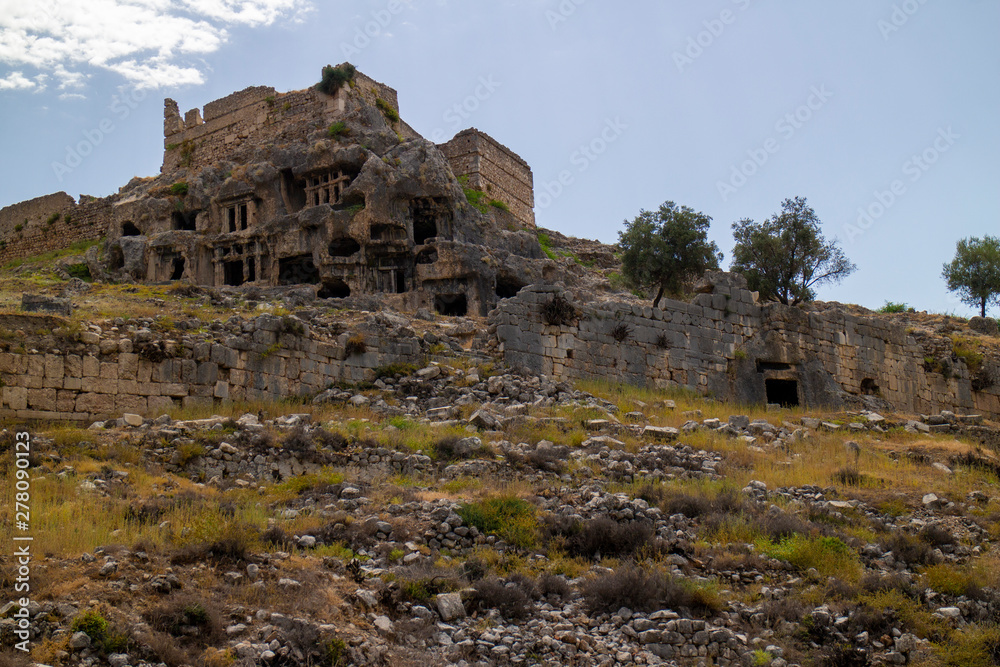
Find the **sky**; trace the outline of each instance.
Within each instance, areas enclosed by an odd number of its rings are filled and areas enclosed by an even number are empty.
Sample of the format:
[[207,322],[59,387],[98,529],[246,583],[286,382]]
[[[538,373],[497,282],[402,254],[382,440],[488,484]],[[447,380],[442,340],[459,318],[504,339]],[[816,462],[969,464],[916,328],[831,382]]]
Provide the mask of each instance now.
[[177,99],[182,113],[251,85],[268,85],[284,92],[317,83],[323,65],[350,61],[366,74],[398,90],[401,117],[426,138],[442,143],[465,127],[478,127],[521,155],[534,170],[537,224],[567,234],[614,244],[625,221],[668,200],[712,217],[711,237],[731,261],[732,223],[745,218],[761,221],[780,211],[783,199],[803,196],[858,270],[842,282],[820,288],[818,298],[878,308],[888,300],[935,313],[976,314],[947,290],[940,272],[962,237],[997,235],[1000,218],[1000,39],[1000,0],[745,0],[604,2],[597,0],[375,0],[369,1],[265,0],[0,0],[0,207],[52,192],[107,196],[136,176],[157,175],[162,159],[162,99]]

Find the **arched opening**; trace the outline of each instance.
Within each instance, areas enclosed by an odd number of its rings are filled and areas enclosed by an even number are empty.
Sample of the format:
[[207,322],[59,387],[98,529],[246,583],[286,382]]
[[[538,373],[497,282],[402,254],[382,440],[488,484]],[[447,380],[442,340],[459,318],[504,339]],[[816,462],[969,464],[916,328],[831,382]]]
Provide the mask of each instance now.
[[505,276],[506,277],[497,277],[495,293],[498,298],[503,299],[515,297],[520,290],[524,287],[523,283],[513,278]]
[[185,259],[182,257],[175,257],[172,262],[172,271],[170,280],[180,280],[183,276],[185,265]]
[[874,379],[870,378],[864,378],[861,382],[860,387],[862,395],[867,395],[878,396],[880,393],[880,388]]
[[322,287],[317,294],[318,298],[345,298],[350,296],[351,292],[350,288],[344,280],[336,278],[331,280],[324,282]]
[[784,407],[793,407],[799,405],[798,389],[796,380],[778,379],[765,379],[766,400],[768,404],[778,404]]
[[436,198],[422,197],[411,200],[410,209],[413,222],[413,240],[416,245],[422,245],[428,241],[439,236],[444,232],[451,215],[450,209],[443,198]]
[[463,292],[462,294],[446,294],[436,295],[434,305],[436,313],[446,316],[465,316],[468,310],[467,297]]
[[343,237],[332,240],[328,248],[328,252],[331,257],[349,257],[360,251],[361,247],[359,243],[354,239],[350,237]]
[[127,221],[122,224],[121,231],[121,236],[140,236],[141,232],[131,221]]

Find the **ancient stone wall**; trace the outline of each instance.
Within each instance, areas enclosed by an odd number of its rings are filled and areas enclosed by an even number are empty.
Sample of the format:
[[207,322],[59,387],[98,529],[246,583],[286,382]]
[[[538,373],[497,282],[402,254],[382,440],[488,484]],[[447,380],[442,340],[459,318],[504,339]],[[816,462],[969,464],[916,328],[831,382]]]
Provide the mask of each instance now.
[[[326,95],[311,88],[279,94],[273,87],[257,86],[247,88],[205,105],[203,113],[196,108],[186,112],[182,119],[177,103],[170,99],[165,100],[164,129],[164,157],[161,172],[166,173],[184,167],[196,169],[223,161],[238,160],[242,148],[250,152],[253,147],[270,143],[305,142],[309,133],[333,122],[346,108],[345,94]],[[373,104],[378,97],[398,112],[397,91],[358,72],[354,80],[354,88]],[[407,125],[403,130],[412,132]]]
[[528,228],[535,228],[533,186],[533,174],[528,164],[520,157],[485,133],[473,128],[458,133],[451,141],[438,146],[447,158],[456,176],[469,176],[469,186],[486,192],[489,199],[496,199],[506,204],[519,223]]
[[63,249],[79,241],[99,239],[105,233],[107,224],[106,213],[110,207],[110,200],[90,198],[78,205],[66,192],[59,192],[12,205],[0,210],[0,264],[15,259],[32,256],[51,251]]
[[[154,415],[176,406],[211,405],[214,401],[273,400],[317,393],[334,383],[373,380],[376,368],[396,363],[416,363],[421,357],[419,340],[372,331],[364,333],[365,352],[347,354],[348,333],[328,341],[311,335],[306,324],[301,333],[288,331],[284,318],[265,315],[243,323],[241,334],[226,337],[219,342],[197,342],[186,348],[175,341],[153,336],[148,329],[134,334],[112,330],[98,334],[90,330],[79,335],[79,341],[44,352],[35,352],[30,339],[19,350],[0,353],[0,418],[88,421],[130,413]],[[39,322],[49,328],[68,324],[59,318],[5,315],[4,329],[30,332]]]
[[[560,379],[604,379],[645,386],[688,388],[702,394],[749,404],[771,403],[840,406],[871,399],[890,403],[895,409],[915,413],[934,413],[945,410],[1000,416],[1000,390],[996,387],[974,392],[968,371],[961,361],[946,376],[925,368],[923,346],[899,326],[874,317],[859,317],[835,308],[813,311],[776,304],[759,305],[739,275],[717,273],[691,303],[663,300],[659,308],[625,303],[580,303],[558,286],[528,286],[514,298],[503,300],[489,318],[507,363]],[[546,312],[556,296],[571,302],[577,313],[560,324],[550,324]]]

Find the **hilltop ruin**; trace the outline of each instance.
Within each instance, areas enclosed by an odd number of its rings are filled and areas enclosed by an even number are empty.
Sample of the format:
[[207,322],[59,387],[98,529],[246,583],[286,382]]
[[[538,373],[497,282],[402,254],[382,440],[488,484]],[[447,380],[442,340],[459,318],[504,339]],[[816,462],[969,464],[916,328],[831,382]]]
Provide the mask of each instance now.
[[509,296],[543,272],[529,261],[543,258],[534,233],[533,177],[528,163],[480,130],[467,129],[440,147],[426,140],[400,118],[396,91],[343,64],[339,69],[353,73],[348,82],[328,94],[315,88],[281,93],[270,87],[251,87],[182,114],[174,100],[165,100],[163,161],[159,177],[134,179],[117,194],[101,199],[81,197],[79,204],[61,192],[0,210],[0,231],[8,243],[0,252],[0,260],[64,246],[75,240],[104,237],[104,246],[90,258],[92,273],[109,278],[151,282],[182,280],[202,286],[255,286],[313,285],[319,298],[369,294],[392,295],[391,304],[410,311],[423,307],[448,315],[486,314],[500,296]]

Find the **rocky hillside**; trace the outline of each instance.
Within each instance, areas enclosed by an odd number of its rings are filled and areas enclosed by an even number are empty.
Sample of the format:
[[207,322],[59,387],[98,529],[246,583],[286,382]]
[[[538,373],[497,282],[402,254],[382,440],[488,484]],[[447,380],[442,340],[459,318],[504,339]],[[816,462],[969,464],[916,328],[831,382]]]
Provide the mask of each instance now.
[[[26,613],[14,602],[0,609],[4,664],[22,664],[24,655],[12,650],[22,613],[29,618],[31,661],[48,665],[551,665],[992,665],[1000,648],[1000,586],[994,542],[1000,534],[998,427],[974,415],[923,415],[742,409],[687,395],[594,383],[576,386],[510,373],[480,343],[481,320],[423,315],[402,322],[427,350],[425,364],[382,368],[371,384],[334,386],[309,399],[233,404],[154,415],[131,415],[82,427],[31,425],[31,591]],[[170,323],[180,337],[230,328],[244,316],[279,307],[271,293],[220,290],[182,295],[160,287],[78,285],[76,317],[106,330]],[[365,302],[323,301],[285,292],[282,306],[307,322],[363,322]],[[14,424],[2,434],[5,489],[16,481]],[[26,271],[6,282],[55,292],[65,281]],[[18,563],[4,555],[2,585],[13,600]],[[16,531],[9,512],[3,524],[7,538]]]

